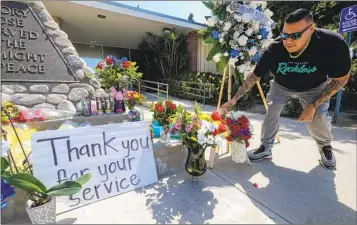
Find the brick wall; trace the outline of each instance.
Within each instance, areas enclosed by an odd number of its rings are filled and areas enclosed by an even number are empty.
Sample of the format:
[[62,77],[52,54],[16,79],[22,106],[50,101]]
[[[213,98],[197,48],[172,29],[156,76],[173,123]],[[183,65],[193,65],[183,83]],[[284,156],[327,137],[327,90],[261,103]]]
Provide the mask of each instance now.
[[197,51],[198,49],[197,36],[195,32],[190,32],[187,36],[187,43],[188,43],[187,47],[187,51],[189,55],[189,68],[191,72],[197,71]]

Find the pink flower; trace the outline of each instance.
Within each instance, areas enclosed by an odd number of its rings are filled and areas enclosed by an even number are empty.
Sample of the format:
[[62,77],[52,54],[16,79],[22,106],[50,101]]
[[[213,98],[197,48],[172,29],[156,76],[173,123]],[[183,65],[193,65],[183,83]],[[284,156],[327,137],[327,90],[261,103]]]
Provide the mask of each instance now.
[[193,125],[192,124],[188,124],[185,129],[186,132],[190,132],[193,127]]

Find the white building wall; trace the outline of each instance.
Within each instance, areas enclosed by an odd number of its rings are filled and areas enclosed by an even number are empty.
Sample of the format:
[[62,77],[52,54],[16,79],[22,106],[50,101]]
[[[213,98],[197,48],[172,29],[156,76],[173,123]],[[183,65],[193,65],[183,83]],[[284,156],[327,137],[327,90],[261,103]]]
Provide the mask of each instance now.
[[207,72],[216,73],[216,66],[215,62],[211,61],[206,61],[206,58],[213,46],[212,44],[206,45],[203,42],[203,38],[198,36],[197,51],[197,71],[200,72]]

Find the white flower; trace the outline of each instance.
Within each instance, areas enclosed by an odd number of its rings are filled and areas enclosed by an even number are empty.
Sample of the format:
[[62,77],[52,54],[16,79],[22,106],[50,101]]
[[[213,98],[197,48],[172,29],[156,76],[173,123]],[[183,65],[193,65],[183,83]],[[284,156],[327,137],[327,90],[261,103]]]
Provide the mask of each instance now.
[[224,56],[228,56],[229,54],[230,53],[226,52],[222,55]]
[[273,36],[272,32],[269,32],[268,37],[267,35],[267,39],[271,39]]
[[220,37],[219,40],[220,43],[224,43],[225,42],[223,37]]
[[252,8],[257,8],[260,2],[258,1],[250,1],[249,4]]
[[243,60],[243,59],[246,57],[242,56],[239,58]]
[[235,33],[234,31],[233,37],[234,39],[238,39],[240,35],[240,32],[236,31]]
[[198,143],[202,145],[203,144],[205,143],[205,136],[203,134],[199,134],[197,135]]
[[253,21],[252,28],[254,31],[259,31],[260,27],[260,23],[256,21]]
[[212,17],[208,18],[207,23],[209,27],[214,27],[217,22],[217,17],[215,16],[210,16]]
[[230,22],[225,22],[224,25],[223,29],[224,31],[228,31],[232,26],[232,23]]
[[246,23],[250,22],[251,18],[251,15],[247,13],[244,13],[242,16],[242,20],[245,24]]
[[258,39],[262,39],[262,35],[258,35],[257,37]]
[[252,28],[248,28],[245,33],[247,34],[245,35],[251,36],[253,32],[253,29]]
[[254,45],[248,52],[249,55],[252,56],[256,54],[257,50],[257,49]]
[[270,39],[266,40],[263,40],[262,43],[262,49],[264,49],[268,47],[270,45],[271,41]]
[[247,44],[248,38],[244,35],[243,35],[239,37],[238,40],[238,44],[241,46],[245,46]]
[[245,54],[242,52],[240,52],[239,56],[243,56]]
[[262,9],[264,9],[268,6],[267,5],[266,1],[262,1],[260,2]]
[[238,70],[240,73],[244,73],[246,69],[245,65],[243,64],[239,66],[238,65]]
[[237,22],[241,22],[242,21],[242,17],[240,15],[236,14],[235,13],[234,18]]
[[217,53],[213,58],[213,59],[217,64],[219,62],[222,55],[221,53]]
[[231,57],[229,61],[229,65],[233,65],[231,66],[235,67],[235,63],[238,61],[238,57],[233,58]]
[[264,12],[265,15],[269,18],[271,18],[272,17],[274,13],[270,10],[269,9],[265,9]]

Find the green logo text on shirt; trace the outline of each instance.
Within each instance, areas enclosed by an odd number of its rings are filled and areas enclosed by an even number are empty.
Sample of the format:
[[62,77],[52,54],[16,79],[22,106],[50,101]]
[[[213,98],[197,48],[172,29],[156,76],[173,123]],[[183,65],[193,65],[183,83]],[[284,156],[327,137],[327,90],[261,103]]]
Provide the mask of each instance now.
[[282,63],[279,63],[279,67],[278,67],[276,72],[279,73],[279,71],[282,75],[286,75],[287,72],[297,73],[306,74],[312,73],[317,71],[317,70],[316,66],[312,67],[307,67],[304,65],[299,66],[299,65],[292,66],[288,66],[288,63],[284,62],[280,62]]

